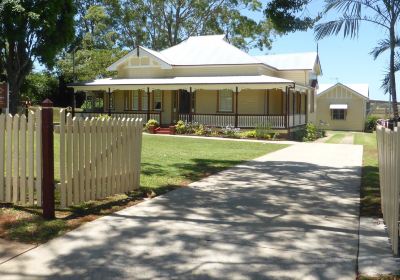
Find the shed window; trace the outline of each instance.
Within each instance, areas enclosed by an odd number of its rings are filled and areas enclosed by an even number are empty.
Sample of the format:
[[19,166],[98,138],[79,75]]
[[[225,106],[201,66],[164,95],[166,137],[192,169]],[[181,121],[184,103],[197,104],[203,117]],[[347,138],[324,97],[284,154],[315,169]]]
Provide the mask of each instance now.
[[331,112],[331,119],[334,120],[345,120],[346,118],[346,116],[347,110],[343,109],[332,109]]
[[233,94],[232,90],[220,90],[218,94],[218,105],[219,103],[218,110],[220,112],[232,112],[233,110]]

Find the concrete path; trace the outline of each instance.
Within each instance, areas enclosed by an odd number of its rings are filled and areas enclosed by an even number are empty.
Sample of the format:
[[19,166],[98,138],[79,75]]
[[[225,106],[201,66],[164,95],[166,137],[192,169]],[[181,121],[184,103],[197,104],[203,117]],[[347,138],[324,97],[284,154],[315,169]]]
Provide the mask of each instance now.
[[342,139],[340,144],[353,144],[354,142],[354,134],[352,133],[346,133],[345,137]]
[[87,224],[0,266],[1,279],[354,279],[356,266],[360,173],[362,147],[354,145],[297,144],[192,184],[190,188],[180,189]]
[[383,219],[372,218],[368,217],[361,217],[360,222],[360,239],[358,263],[358,267],[359,273],[365,276],[375,276],[391,274],[396,275],[400,275],[400,258],[393,256],[388,236],[388,233],[384,224]]

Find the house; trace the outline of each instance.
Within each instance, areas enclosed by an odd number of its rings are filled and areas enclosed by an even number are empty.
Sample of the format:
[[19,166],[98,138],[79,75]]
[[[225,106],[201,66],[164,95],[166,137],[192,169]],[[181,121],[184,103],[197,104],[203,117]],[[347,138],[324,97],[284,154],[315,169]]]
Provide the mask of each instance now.
[[[215,126],[232,126],[245,128],[268,124],[276,129],[289,130],[303,125],[316,119],[316,94],[317,76],[322,73],[318,53],[306,53],[278,55],[252,56],[230,44],[224,35],[190,37],[177,45],[159,52],[140,46],[108,67],[108,71],[116,71],[116,77],[71,84],[75,91],[85,91],[89,99],[102,106],[97,112],[103,112],[111,114],[134,114],[145,119],[155,119],[165,126],[180,120]],[[100,98],[103,102],[96,102]]]
[[328,129],[336,130],[357,131],[363,131],[367,112],[367,106],[369,99],[369,89],[368,84],[346,84],[339,83],[335,84],[323,84],[319,85],[317,96],[317,120],[327,124]]

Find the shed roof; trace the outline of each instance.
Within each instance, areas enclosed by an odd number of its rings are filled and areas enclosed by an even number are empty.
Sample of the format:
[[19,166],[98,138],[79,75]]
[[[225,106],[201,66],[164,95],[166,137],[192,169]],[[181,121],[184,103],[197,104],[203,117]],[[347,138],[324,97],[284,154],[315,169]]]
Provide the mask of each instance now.
[[367,84],[347,84],[337,83],[335,84],[319,84],[319,89],[318,87],[317,95],[321,95],[322,94],[328,90],[336,86],[342,86],[346,87],[362,96],[366,98],[369,98],[369,85]]

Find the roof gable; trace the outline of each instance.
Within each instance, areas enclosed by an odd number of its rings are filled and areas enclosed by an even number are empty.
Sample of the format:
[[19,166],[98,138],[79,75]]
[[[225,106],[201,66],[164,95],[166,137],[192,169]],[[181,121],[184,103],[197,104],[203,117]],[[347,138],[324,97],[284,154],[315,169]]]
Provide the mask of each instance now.
[[[134,50],[130,52],[114,63],[107,68],[108,71],[117,71],[118,66],[125,64],[129,67],[137,67],[135,68],[144,67],[158,67],[162,69],[171,69],[171,65],[167,58],[166,58],[161,54],[157,52],[141,46],[139,46]],[[138,58],[142,58],[145,61],[143,58],[148,58],[150,63],[136,63]]]
[[363,98],[368,99],[369,99],[369,85],[367,84],[347,84],[338,83],[334,84],[320,84],[317,93],[318,97],[326,93],[331,89],[338,86],[341,86],[348,89],[352,92],[358,95]]

